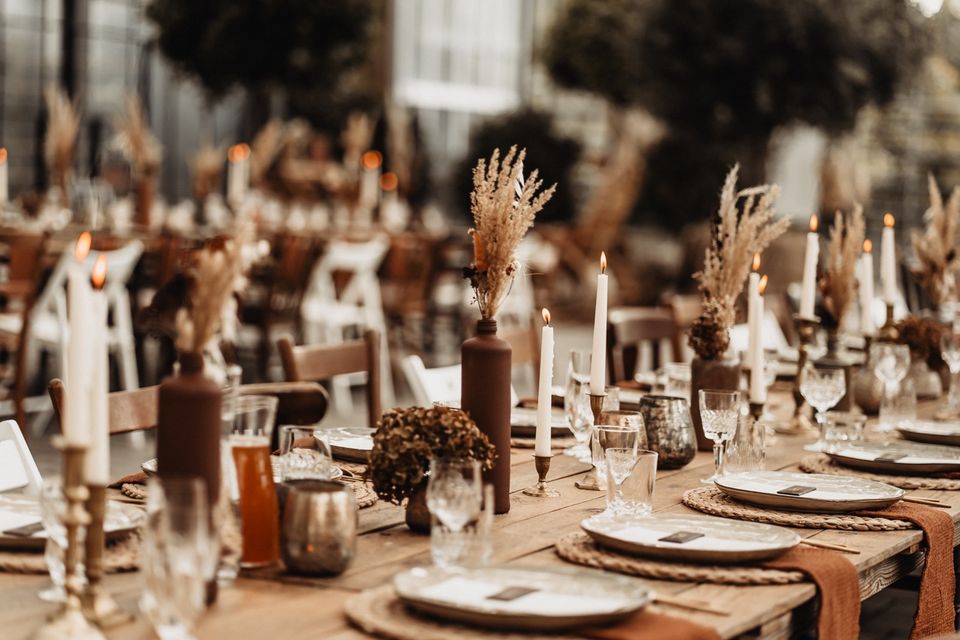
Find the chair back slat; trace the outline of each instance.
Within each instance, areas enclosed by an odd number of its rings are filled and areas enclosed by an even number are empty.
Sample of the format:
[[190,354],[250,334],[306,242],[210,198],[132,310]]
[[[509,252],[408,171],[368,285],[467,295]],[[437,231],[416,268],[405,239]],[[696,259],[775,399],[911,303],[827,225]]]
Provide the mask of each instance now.
[[625,307],[611,310],[608,316],[608,372],[611,384],[632,379],[639,363],[641,344],[648,343],[653,346],[654,365],[659,366],[663,364],[659,355],[659,343],[664,340],[669,342],[673,359],[680,358],[680,332],[671,309],[663,307]]
[[[151,386],[133,390],[108,393],[108,407],[109,433],[112,435],[156,428],[158,411],[158,386]],[[62,425],[62,414],[65,389],[63,381],[59,379],[53,379],[48,385],[48,394],[51,400],[58,423]]]

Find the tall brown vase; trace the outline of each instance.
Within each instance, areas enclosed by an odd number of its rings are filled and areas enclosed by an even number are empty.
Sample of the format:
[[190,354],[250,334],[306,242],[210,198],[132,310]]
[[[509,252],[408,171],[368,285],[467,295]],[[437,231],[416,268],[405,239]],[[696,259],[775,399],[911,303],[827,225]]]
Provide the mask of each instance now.
[[508,513],[510,506],[510,473],[511,359],[511,347],[506,341],[498,337],[496,320],[478,320],[476,336],[465,341],[462,346],[461,407],[474,421],[495,447],[497,456],[493,470],[485,474],[484,481],[494,484],[495,514]]
[[690,408],[696,434],[697,448],[702,451],[713,451],[713,442],[705,436],[702,425],[699,402],[699,390],[706,389],[735,391],[739,389],[741,375],[739,359],[731,358],[712,360],[703,360],[698,357],[694,357],[691,363],[691,385]]
[[149,227],[151,223],[151,215],[155,192],[155,179],[151,176],[141,176],[136,181],[134,185],[135,207],[135,221],[139,226]]
[[[157,462],[159,475],[170,477],[185,475],[199,476],[206,482],[210,512],[219,500],[221,478],[220,453],[222,392],[219,385],[204,375],[202,354],[196,353],[180,353],[180,373],[167,378],[161,383],[158,394]],[[208,586],[208,604],[216,601],[216,578]]]

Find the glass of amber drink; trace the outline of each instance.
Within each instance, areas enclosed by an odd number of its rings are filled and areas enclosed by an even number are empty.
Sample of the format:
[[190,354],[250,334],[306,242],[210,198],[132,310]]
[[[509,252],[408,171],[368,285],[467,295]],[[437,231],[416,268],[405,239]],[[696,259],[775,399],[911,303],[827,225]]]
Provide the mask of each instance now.
[[240,526],[242,538],[241,566],[247,568],[259,567],[276,563],[279,559],[279,526],[278,501],[270,458],[270,444],[278,401],[274,396],[240,396],[236,399],[232,431],[228,439],[235,469],[239,498]]

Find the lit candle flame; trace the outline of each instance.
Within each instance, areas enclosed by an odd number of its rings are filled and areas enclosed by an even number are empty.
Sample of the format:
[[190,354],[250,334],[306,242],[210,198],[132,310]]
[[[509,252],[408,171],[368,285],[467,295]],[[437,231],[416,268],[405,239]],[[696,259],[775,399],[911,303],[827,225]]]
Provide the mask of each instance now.
[[380,177],[379,181],[381,189],[388,192],[393,191],[398,187],[398,176],[393,172],[387,171]]
[[757,289],[759,294],[762,295],[764,294],[767,285],[768,279],[768,275],[764,275],[760,278]]
[[361,162],[363,168],[367,170],[374,170],[381,166],[383,160],[383,156],[379,151],[373,150],[369,150],[362,155]]
[[547,308],[543,308],[542,310],[542,314],[545,325],[549,325],[551,321],[551,315],[548,309]]
[[605,254],[602,250],[600,260],[601,273],[605,273],[607,266],[607,260]]
[[894,228],[895,219],[892,213],[888,212],[884,214],[883,222],[885,227]]
[[752,272],[758,272],[760,267],[761,260],[760,253],[755,253],[752,264]]
[[84,261],[90,252],[92,244],[92,234],[88,231],[84,231],[78,238],[75,247],[74,256],[77,261],[80,262]]
[[872,252],[872,241],[869,239],[865,239],[863,243],[863,252],[868,254]]
[[0,164],[6,163],[7,161],[8,153],[6,149],[7,148],[0,148]]
[[813,233],[817,232],[818,228],[818,218],[817,214],[812,214],[810,218],[810,223],[809,227],[811,232]]
[[228,160],[233,163],[239,162],[249,157],[251,150],[248,144],[240,143],[230,147],[228,151]]
[[91,275],[91,283],[94,288],[98,290],[102,289],[105,283],[107,268],[107,256],[101,253],[96,260]]

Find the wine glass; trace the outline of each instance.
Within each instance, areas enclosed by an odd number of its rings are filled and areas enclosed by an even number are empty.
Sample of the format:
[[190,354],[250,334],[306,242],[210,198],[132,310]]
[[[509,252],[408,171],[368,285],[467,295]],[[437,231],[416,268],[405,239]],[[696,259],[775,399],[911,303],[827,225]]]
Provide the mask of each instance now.
[[147,518],[144,530],[144,542],[141,563],[145,585],[140,601],[140,608],[161,640],[192,640],[194,625],[204,609],[206,585],[217,565],[210,559],[216,546],[210,526],[206,487],[201,478],[186,476],[173,478],[150,478],[147,496]]
[[[871,345],[870,354],[870,359],[873,364],[873,370],[884,385],[884,403],[888,403],[894,400],[898,392],[900,383],[905,377],[908,372],[910,364],[910,354],[908,346],[886,342],[879,342]],[[881,431],[890,431],[897,425],[882,422],[879,426]]]
[[[439,458],[431,461],[426,501],[433,518],[431,529],[431,555],[436,565],[443,567],[456,567],[466,563],[478,533],[471,530],[480,516],[483,493],[480,464],[477,460],[462,458]],[[488,509],[492,508],[492,503],[488,503]]]
[[947,404],[947,408],[952,416],[956,416],[960,411],[960,375],[960,337],[952,331],[944,334],[941,338],[941,351],[943,359],[949,369],[951,376]]
[[820,430],[817,442],[812,445],[808,445],[804,450],[817,451],[825,451],[825,423],[823,414],[834,406],[842,399],[846,392],[845,374],[843,368],[825,368],[819,369],[809,366],[804,370],[801,380],[800,391],[807,402],[816,409],[816,417]]
[[588,443],[591,436],[593,417],[588,394],[591,357],[591,351],[584,349],[571,349],[570,354],[564,400],[564,410],[568,426],[577,442],[575,446],[567,449],[564,453],[584,462],[590,462],[591,455]]
[[700,389],[699,394],[699,400],[701,417],[704,433],[714,444],[715,473],[710,477],[701,481],[707,484],[713,484],[715,480],[724,475],[724,451],[725,443],[733,437],[736,431],[740,415],[740,393],[736,391],[728,391],[706,390]]
[[608,508],[615,513],[622,502],[622,485],[637,463],[637,457],[640,429],[638,425],[622,423],[617,425],[596,425],[597,439],[602,455],[608,479],[615,488],[613,497],[608,494]]

